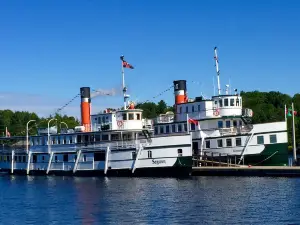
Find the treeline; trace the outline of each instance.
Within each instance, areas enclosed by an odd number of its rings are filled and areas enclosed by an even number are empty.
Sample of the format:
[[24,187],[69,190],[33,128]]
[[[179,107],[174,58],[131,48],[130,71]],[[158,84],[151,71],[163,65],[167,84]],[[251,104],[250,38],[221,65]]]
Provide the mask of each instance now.
[[58,120],[51,121],[49,125],[52,126],[57,126],[59,132],[60,128],[66,128],[66,124],[69,128],[73,128],[81,123],[74,117],[70,117],[66,115],[61,115],[57,114],[53,116],[46,118],[40,117],[35,113],[24,111],[22,111],[0,110],[0,135],[5,137],[6,133],[6,127],[8,132],[9,132],[11,136],[17,135],[26,135],[26,125],[29,120],[35,120],[35,122],[29,123],[29,134],[37,134],[37,128],[47,128],[49,119],[54,118]]

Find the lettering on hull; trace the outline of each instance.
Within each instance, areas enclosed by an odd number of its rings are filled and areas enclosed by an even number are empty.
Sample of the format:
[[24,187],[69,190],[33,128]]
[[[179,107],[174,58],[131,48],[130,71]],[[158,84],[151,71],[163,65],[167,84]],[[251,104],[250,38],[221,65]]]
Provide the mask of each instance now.
[[166,160],[154,160],[153,158],[152,163],[157,165],[162,164],[166,164]]

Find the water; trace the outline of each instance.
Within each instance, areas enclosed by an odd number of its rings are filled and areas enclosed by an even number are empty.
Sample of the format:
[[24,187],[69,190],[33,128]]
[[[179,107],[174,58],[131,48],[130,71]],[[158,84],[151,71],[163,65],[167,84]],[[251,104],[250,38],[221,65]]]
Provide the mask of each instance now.
[[1,224],[125,224],[273,224],[300,224],[300,179],[296,178],[221,177],[197,177],[186,179],[160,178],[87,178],[65,177],[0,176],[0,218]]

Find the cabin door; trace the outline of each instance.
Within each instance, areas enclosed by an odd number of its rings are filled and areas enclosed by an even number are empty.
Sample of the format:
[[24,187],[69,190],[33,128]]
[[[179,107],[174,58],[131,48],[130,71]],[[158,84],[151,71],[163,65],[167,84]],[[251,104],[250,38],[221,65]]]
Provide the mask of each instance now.
[[193,155],[198,155],[199,153],[199,146],[198,141],[194,142],[192,144]]

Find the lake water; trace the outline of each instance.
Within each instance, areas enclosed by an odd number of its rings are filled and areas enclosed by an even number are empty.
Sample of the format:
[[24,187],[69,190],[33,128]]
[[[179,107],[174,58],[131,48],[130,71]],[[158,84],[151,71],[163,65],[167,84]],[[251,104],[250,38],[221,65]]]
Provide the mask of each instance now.
[[160,178],[87,178],[66,177],[0,176],[0,218],[1,224],[104,224],[273,224],[300,224],[300,178],[269,178],[247,177],[194,177],[186,179]]

